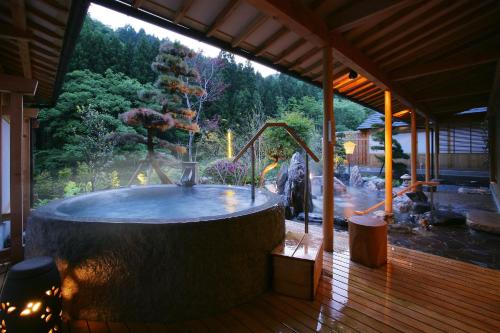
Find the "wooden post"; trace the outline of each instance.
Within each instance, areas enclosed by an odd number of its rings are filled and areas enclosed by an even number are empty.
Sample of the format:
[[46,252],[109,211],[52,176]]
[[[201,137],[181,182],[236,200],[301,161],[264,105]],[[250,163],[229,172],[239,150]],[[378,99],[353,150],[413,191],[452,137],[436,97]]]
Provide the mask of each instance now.
[[324,110],[323,133],[323,231],[324,251],[333,252],[333,230],[334,208],[334,155],[335,133],[334,104],[333,106],[333,58],[331,45],[327,44],[323,50],[323,100]]
[[23,163],[23,95],[14,93],[10,95],[9,111],[10,123],[10,195],[11,217],[11,245],[12,261],[17,262],[22,260],[24,256],[23,245],[23,193],[23,172],[22,174]]
[[391,93],[388,89],[384,93],[385,117],[385,181],[385,212],[386,216],[392,216],[393,212],[393,205],[392,182],[392,176],[393,178],[392,169],[393,168],[392,161],[392,108]]
[[411,112],[411,184],[413,185],[416,183],[417,179],[417,166],[418,146],[418,140],[417,121],[417,117],[416,110],[412,109]]
[[23,215],[23,221],[27,221],[31,208],[31,194],[32,190],[31,177],[31,166],[32,162],[31,157],[31,147],[32,139],[31,134],[32,130],[31,125],[31,120],[37,118],[38,114],[38,109],[28,108],[24,108],[23,113],[23,171]]
[[425,118],[425,181],[428,182],[430,181],[430,166],[431,162],[430,157],[430,142],[429,125],[429,121],[427,115]]
[[496,116],[493,112],[488,118],[488,143],[489,163],[490,179],[490,183],[495,184],[497,183],[497,168],[496,145],[496,131],[495,124],[496,120]]
[[435,121],[434,128],[434,148],[435,146],[434,153],[434,177],[435,179],[439,179],[439,169],[440,169],[439,165],[440,135],[440,131],[439,124]]

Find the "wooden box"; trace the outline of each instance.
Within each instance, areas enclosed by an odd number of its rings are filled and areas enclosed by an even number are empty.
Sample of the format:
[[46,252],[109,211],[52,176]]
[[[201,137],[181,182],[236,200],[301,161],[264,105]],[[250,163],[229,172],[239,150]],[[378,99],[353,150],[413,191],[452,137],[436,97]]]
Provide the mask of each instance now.
[[273,259],[273,287],[276,292],[289,296],[305,299],[313,300],[316,294],[317,289],[322,270],[323,256],[323,243],[321,238],[315,237],[310,234],[298,233],[289,231],[286,235],[284,242],[277,247],[272,253]]

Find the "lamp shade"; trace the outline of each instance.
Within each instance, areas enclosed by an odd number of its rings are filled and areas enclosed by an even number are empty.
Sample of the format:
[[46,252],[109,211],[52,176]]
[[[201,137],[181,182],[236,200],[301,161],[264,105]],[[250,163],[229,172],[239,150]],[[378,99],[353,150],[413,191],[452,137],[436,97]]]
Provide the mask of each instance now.
[[348,141],[344,143],[344,147],[346,152],[346,154],[351,155],[354,153],[354,148],[355,150],[356,145],[355,143],[351,141]]
[[0,297],[0,332],[10,333],[11,332],[28,332],[33,333],[44,332],[55,333],[61,331],[62,313],[62,305],[61,282],[58,270],[53,259],[49,257],[38,257],[23,261],[13,266],[9,271],[6,278],[5,284]]

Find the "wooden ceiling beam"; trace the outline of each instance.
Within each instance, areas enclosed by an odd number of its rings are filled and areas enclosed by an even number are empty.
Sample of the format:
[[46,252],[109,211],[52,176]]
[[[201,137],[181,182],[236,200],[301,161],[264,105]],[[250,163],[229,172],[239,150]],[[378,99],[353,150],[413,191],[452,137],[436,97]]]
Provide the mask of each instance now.
[[323,60],[321,59],[317,61],[305,68],[301,71],[301,75],[304,75],[314,71],[323,65]]
[[184,1],[176,12],[174,16],[173,22],[177,24],[181,21],[187,12],[191,7],[194,2],[194,0],[187,0],[185,1]]
[[273,63],[278,64],[280,63],[288,56],[293,52],[304,45],[307,41],[303,38],[299,38],[296,42],[293,43],[283,51],[279,54],[273,62]]
[[259,15],[247,26],[236,36],[233,39],[231,43],[232,47],[236,47],[238,46],[247,38],[261,26],[267,21],[268,17],[269,16],[259,13]]
[[[404,29],[400,26],[396,33],[386,33],[382,35],[377,39],[373,39],[369,44],[364,41],[359,44],[361,48],[365,47],[370,50],[370,56],[375,57],[380,54],[384,54],[385,49],[399,42],[414,38],[414,36],[420,36],[421,33],[427,25],[435,25],[435,22],[440,22],[439,26],[463,10],[467,4],[466,0],[457,0],[450,4],[444,3],[440,6],[436,8],[434,3],[430,0],[425,7],[427,10],[414,18],[413,20],[405,22]],[[432,29],[435,26],[431,26]],[[391,29],[391,31],[397,31]]]
[[261,0],[247,0],[257,8],[269,15],[274,17],[292,30],[305,38],[318,47],[323,47],[331,44],[334,51],[334,57],[349,67],[353,69],[378,85],[383,89],[390,89],[396,97],[400,99],[407,106],[415,109],[419,112],[425,112],[402,87],[394,83],[390,82],[386,74],[382,72],[378,66],[350,43],[339,33],[334,31],[330,32],[325,23],[306,7],[297,1]]
[[470,90],[462,91],[458,91],[447,93],[438,92],[438,93],[433,95],[427,96],[420,98],[416,98],[420,102],[429,102],[450,99],[454,99],[454,98],[471,96],[484,95],[489,95],[490,91],[489,87],[488,89]]
[[31,41],[33,38],[33,34],[29,31],[18,29],[10,25],[8,25],[0,23],[0,39],[7,39],[20,40]]
[[144,1],[145,0],[133,0],[132,5],[135,8],[140,8]]
[[361,76],[358,76],[358,77],[354,79],[350,79],[344,84],[338,87],[337,90],[339,90],[339,92],[344,93],[348,90],[351,89],[358,87],[369,80]]
[[38,82],[39,81],[28,78],[16,76],[1,74],[0,77],[0,92],[11,93],[17,93],[25,95],[29,95],[34,96],[37,90]]
[[[13,25],[15,29],[22,31],[26,31],[26,13],[25,4],[24,0],[10,0],[10,6],[12,17]],[[19,55],[23,70],[24,77],[28,78],[32,78],[31,60],[29,44],[27,40],[18,40]]]
[[467,36],[473,35],[477,32],[483,33],[487,33],[488,24],[492,24],[488,29],[497,29],[496,23],[498,19],[495,14],[500,10],[500,5],[485,10],[481,8],[469,13],[471,17],[465,17],[462,22],[458,22],[454,25],[451,23],[446,25],[436,33],[434,29],[432,28],[424,32],[415,40],[408,40],[394,47],[382,57],[377,57],[377,62],[383,63],[384,67],[391,66],[391,64],[396,64],[404,59],[413,58],[410,54],[417,54],[422,58],[424,51],[426,55],[433,50],[442,48],[457,41],[465,40]]
[[257,56],[261,56],[278,41],[284,36],[290,32],[289,28],[285,26],[281,28],[277,31],[278,32],[273,33],[270,37],[265,40],[263,44],[258,47],[253,53]]
[[[429,11],[439,11],[439,7],[436,7],[436,3],[432,1],[428,1],[419,6],[409,13],[400,16],[394,19],[387,22],[382,23],[378,25],[376,31],[370,30],[355,38],[356,44],[360,49],[375,42],[381,40],[383,36],[385,37],[390,36],[390,32],[397,31],[403,26],[407,24],[412,20],[421,16]],[[444,4],[441,6],[444,7]]]
[[211,37],[227,20],[238,6],[241,0],[230,0],[222,10],[217,16],[211,26],[207,29],[206,33],[207,37]]
[[390,76],[393,81],[403,81],[440,73],[462,69],[474,66],[493,62],[500,59],[500,50],[496,51],[492,51],[484,53],[474,50],[474,52],[470,52],[466,54],[451,57],[429,63],[415,65],[408,68],[405,68],[391,72]]
[[[294,70],[297,71],[303,63],[310,59],[319,52],[321,51],[321,49],[317,47],[313,47],[313,48],[309,50],[301,56],[300,56],[289,65],[290,70]],[[317,66],[319,62],[321,65],[322,61],[321,59],[310,66]]]
[[376,87],[374,83],[370,81],[367,82],[361,86],[356,88],[349,91],[348,92],[348,93],[353,95],[362,93],[374,87]]
[[340,32],[344,32],[360,25],[372,22],[377,22],[410,5],[417,3],[417,0],[379,0],[375,1],[371,0],[354,1],[351,5],[335,12],[326,19],[326,20],[332,24],[328,24],[329,28]]

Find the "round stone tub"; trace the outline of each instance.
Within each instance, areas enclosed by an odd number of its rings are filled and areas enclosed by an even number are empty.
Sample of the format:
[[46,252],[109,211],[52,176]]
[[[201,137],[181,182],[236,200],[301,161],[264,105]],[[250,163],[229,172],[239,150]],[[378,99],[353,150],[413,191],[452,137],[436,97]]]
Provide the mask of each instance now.
[[198,317],[224,310],[254,298],[270,287],[271,270],[270,251],[282,241],[285,232],[284,213],[278,197],[266,191],[257,191],[255,201],[251,202],[250,189],[241,187],[200,185],[189,188],[172,185],[144,186],[97,192],[53,202],[34,211],[29,220],[26,233],[26,253],[28,257],[46,255],[55,257],[63,282],[64,309],[69,317],[91,320],[164,322]]

